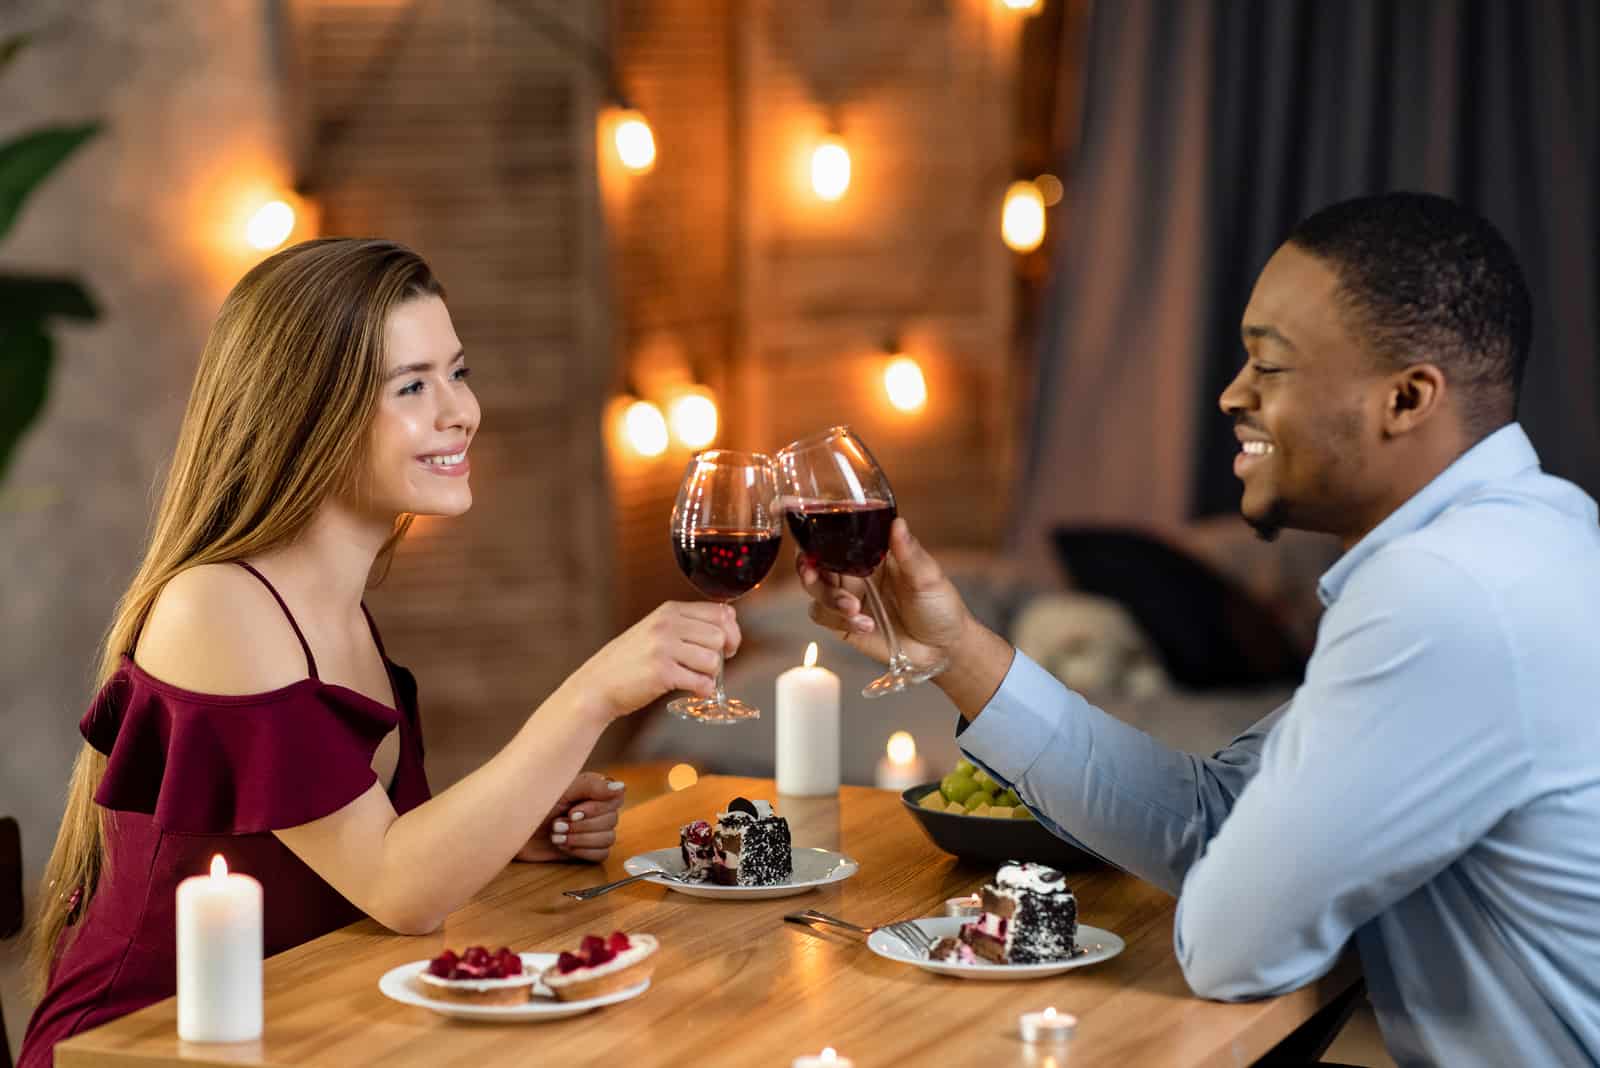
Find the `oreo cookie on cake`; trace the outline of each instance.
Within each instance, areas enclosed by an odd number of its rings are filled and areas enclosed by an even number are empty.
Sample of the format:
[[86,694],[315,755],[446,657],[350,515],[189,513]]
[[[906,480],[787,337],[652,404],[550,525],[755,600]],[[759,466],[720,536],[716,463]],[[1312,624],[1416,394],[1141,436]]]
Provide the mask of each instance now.
[[993,882],[981,888],[982,913],[973,921],[963,926],[957,938],[942,939],[929,955],[935,959],[974,964],[976,957],[998,964],[1036,964],[1069,959],[1076,954],[1077,901],[1060,871],[1040,864],[1014,862],[1001,867]]
[[721,885],[736,886],[772,886],[788,881],[793,874],[793,858],[790,831],[786,819],[775,814],[769,801],[753,801],[740,797],[730,802],[727,811],[717,814],[713,835],[714,848],[710,871],[712,881]]

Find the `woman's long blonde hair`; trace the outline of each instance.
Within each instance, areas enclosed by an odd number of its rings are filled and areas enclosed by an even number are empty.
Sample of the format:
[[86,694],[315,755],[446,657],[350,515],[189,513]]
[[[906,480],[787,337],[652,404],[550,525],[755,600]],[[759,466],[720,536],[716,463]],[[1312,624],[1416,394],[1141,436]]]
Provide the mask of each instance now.
[[[273,255],[249,271],[226,297],[204,348],[149,542],[140,567],[118,605],[101,652],[96,687],[102,687],[131,650],[159,592],[174,575],[193,566],[245,558],[290,541],[303,530],[327,497],[356,484],[383,377],[385,324],[394,307],[417,296],[444,296],[442,287],[419,255],[395,243],[365,239],[331,238],[304,242]],[[93,801],[107,758],[86,744],[75,760],[61,829],[46,868],[31,950],[32,976],[41,991],[47,985],[65,928],[87,906],[105,867],[105,822],[114,817]],[[405,532],[411,517],[403,516],[379,558],[386,557]]]

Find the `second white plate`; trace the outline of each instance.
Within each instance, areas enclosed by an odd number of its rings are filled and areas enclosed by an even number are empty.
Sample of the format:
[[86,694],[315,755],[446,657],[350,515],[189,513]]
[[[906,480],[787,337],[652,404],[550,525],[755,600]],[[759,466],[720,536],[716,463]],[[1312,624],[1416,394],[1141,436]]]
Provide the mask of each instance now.
[[[819,848],[794,848],[793,853],[793,874],[787,882],[766,886],[726,886],[709,882],[690,883],[656,875],[643,881],[691,896],[710,898],[744,900],[769,899],[795,895],[849,878],[859,870],[858,863],[841,853]],[[675,847],[647,852],[627,858],[623,865],[628,874],[636,876],[656,869],[676,875],[685,871],[680,850]]]
[[[395,1001],[428,1009],[449,1017],[473,1020],[506,1022],[550,1020],[578,1015],[600,1007],[632,999],[645,992],[650,986],[649,978],[612,994],[576,1001],[558,1001],[541,981],[536,984],[532,1001],[513,1005],[478,1005],[438,1000],[425,996],[415,978],[428,967],[429,962],[422,959],[389,970],[379,980],[380,991]],[[526,969],[542,971],[555,963],[558,955],[546,953],[520,953]]]
[[[1043,963],[1002,965],[986,962],[967,964],[933,961],[914,951],[904,942],[887,930],[876,930],[868,937],[867,946],[880,957],[943,974],[978,980],[1010,980],[1036,978],[1052,975],[1098,963],[1118,955],[1125,947],[1123,940],[1112,932],[1092,926],[1079,924],[1076,940],[1081,952],[1070,959]],[[908,921],[934,939],[956,936],[966,919],[939,917]]]

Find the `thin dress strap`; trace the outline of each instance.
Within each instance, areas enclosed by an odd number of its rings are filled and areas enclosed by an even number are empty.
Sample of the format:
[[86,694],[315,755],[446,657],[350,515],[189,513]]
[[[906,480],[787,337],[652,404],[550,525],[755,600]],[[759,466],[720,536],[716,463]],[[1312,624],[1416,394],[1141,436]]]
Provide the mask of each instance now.
[[267,588],[279,605],[291,626],[305,653],[310,677],[315,680],[319,677],[312,651],[287,604],[269,580],[254,567],[244,560],[234,560],[237,564],[254,576]]
[[387,666],[388,660],[384,645],[376,623],[366,604],[362,600],[361,607],[380,656]]

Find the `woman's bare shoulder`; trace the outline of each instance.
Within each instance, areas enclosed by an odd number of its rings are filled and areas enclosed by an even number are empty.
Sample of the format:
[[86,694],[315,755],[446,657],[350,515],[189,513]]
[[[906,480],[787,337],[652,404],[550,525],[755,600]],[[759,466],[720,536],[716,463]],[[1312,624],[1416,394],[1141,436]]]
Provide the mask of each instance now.
[[232,563],[192,566],[170,579],[157,597],[141,633],[133,659],[147,674],[177,687],[208,694],[247,695],[278,689],[308,676],[306,658],[291,626],[274,597],[256,577]]

